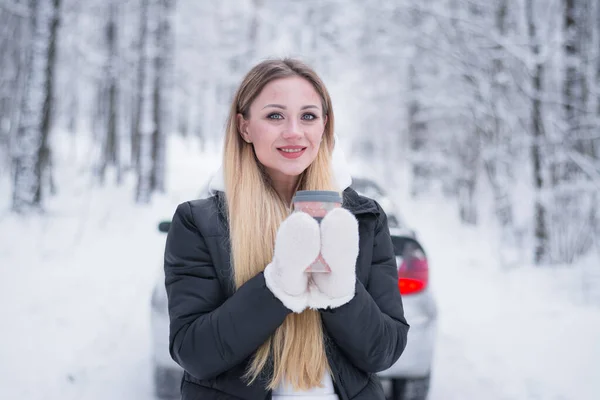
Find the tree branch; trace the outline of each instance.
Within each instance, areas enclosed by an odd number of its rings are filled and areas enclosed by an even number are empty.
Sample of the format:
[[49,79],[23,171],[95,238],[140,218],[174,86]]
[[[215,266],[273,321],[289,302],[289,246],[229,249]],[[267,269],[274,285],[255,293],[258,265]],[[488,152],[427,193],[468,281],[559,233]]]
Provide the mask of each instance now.
[[13,3],[11,0],[4,0],[0,2],[0,10],[21,18],[29,18],[31,14],[30,13],[29,8],[25,5]]

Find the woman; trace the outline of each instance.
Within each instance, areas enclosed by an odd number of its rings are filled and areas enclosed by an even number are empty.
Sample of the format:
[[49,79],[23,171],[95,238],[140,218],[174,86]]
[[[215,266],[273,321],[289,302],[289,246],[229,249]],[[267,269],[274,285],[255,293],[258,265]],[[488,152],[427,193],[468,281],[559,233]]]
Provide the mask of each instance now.
[[[389,368],[400,356],[405,346],[408,329],[397,284],[396,263],[385,214],[376,201],[360,196],[350,188],[350,176],[341,168],[332,166],[334,143],[334,117],[330,97],[324,85],[314,71],[298,60],[266,60],[253,68],[244,79],[234,98],[228,118],[222,169],[211,183],[211,198],[181,203],[175,212],[166,245],[165,267],[170,319],[170,351],[173,358],[185,371],[181,387],[183,399],[257,399],[334,400],[384,399],[382,387],[374,373]],[[291,213],[291,200],[296,190],[336,190],[343,193],[343,207],[329,212],[320,224],[303,212]],[[320,251],[332,270],[331,274],[304,273]]]

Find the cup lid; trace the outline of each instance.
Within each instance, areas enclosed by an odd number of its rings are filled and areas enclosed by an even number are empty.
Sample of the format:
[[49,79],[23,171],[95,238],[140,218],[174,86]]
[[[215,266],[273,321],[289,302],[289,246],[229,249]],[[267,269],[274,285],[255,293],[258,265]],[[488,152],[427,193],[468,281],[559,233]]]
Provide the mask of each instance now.
[[301,191],[297,191],[293,198],[293,202],[323,202],[338,203],[342,203],[342,198],[339,192],[334,191],[312,190],[303,190]]

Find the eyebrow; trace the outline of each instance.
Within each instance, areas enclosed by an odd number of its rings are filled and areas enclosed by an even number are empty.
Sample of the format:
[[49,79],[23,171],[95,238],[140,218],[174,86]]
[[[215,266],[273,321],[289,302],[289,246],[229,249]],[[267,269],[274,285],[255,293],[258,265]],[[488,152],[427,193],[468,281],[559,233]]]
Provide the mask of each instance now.
[[[267,104],[267,105],[262,108],[264,109],[269,107],[276,108],[286,110],[287,108],[286,106],[278,104]],[[319,107],[315,105],[306,105],[302,107],[301,110],[310,109],[314,108],[315,109],[319,109]]]

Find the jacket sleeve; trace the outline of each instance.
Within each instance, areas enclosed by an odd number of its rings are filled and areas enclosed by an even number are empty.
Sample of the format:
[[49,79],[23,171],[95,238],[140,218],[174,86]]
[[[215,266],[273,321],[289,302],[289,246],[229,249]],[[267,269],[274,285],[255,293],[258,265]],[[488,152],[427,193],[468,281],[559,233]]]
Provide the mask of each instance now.
[[239,364],[256,351],[258,347],[266,341],[282,323],[290,311],[276,298],[266,286],[263,273],[259,274],[249,280],[236,291],[231,297],[227,298],[221,287],[204,238],[195,223],[190,204],[182,202],[175,212],[167,238],[164,260],[165,277],[170,321],[169,348],[172,358],[184,369],[193,376],[199,379],[210,379]]
[[323,310],[322,317],[325,327],[338,346],[356,367],[366,372],[380,372],[390,367],[399,359],[406,345],[409,326],[404,316],[402,301],[398,286],[398,277],[394,250],[384,211],[378,206],[380,214],[375,231],[369,282],[367,288],[357,279],[355,297],[348,303],[338,308]]

